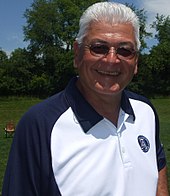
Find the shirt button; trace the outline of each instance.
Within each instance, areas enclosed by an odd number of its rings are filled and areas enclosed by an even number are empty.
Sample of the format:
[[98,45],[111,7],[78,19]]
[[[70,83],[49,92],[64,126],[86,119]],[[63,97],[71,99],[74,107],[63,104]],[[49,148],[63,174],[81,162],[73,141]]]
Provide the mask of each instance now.
[[125,153],[125,149],[126,148],[122,147],[122,153]]

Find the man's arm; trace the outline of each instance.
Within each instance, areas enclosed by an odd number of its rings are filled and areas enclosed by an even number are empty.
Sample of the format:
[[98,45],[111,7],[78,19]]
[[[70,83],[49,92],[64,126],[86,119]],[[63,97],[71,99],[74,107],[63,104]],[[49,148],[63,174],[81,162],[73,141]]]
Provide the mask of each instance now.
[[158,183],[157,194],[156,196],[169,196],[168,189],[168,185],[167,174],[167,170],[166,165],[164,168],[159,171]]

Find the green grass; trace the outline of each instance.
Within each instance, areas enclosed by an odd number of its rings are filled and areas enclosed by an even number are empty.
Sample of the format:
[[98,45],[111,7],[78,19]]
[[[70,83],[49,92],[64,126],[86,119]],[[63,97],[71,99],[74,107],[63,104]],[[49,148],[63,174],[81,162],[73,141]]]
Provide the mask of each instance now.
[[13,120],[15,124],[17,124],[22,115],[27,111],[29,107],[39,102],[40,102],[40,100],[35,98],[15,98],[17,97],[1,98],[0,96],[0,196],[1,194],[2,186],[4,173],[8,157],[10,147],[12,142],[12,138],[5,138],[4,128],[7,122],[11,120]]
[[[17,123],[23,114],[27,111],[29,107],[41,101],[40,99],[32,98],[15,98],[17,97],[1,98],[0,96],[0,196],[2,187],[4,173],[8,157],[10,147],[12,142],[12,138],[5,138],[4,129],[5,125],[8,121],[13,120],[17,125]],[[169,167],[170,168],[170,116],[170,99],[166,98],[168,99],[155,99],[151,100],[157,110],[160,120],[160,124],[161,130],[160,134],[161,140],[164,145],[165,150],[167,158],[167,163]],[[170,169],[169,169],[168,174],[168,178],[169,184],[170,186]]]
[[160,122],[160,138],[164,146],[165,151],[167,159],[167,165],[169,170],[168,171],[168,178],[169,190],[170,188],[170,98],[166,98],[168,99],[155,99],[151,100],[157,111],[159,116]]

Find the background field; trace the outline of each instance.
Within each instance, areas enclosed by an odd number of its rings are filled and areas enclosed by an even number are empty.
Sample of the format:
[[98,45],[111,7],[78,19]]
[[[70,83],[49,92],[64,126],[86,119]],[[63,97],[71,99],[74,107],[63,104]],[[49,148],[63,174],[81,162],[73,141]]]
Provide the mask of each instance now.
[[[8,156],[8,155],[12,140],[12,138],[5,138],[4,129],[5,125],[8,121],[13,120],[16,124],[24,113],[24,112],[28,110],[29,107],[41,101],[40,99],[32,98],[21,98],[12,97],[8,98],[0,98],[0,196],[1,194],[3,178],[4,173]],[[167,158],[167,164],[170,169],[170,98],[165,99],[161,98],[163,99],[155,99],[151,100],[155,107],[156,107],[160,120],[161,132],[160,136],[165,149],[166,154]],[[169,186],[170,184],[170,170],[169,168],[168,176]]]

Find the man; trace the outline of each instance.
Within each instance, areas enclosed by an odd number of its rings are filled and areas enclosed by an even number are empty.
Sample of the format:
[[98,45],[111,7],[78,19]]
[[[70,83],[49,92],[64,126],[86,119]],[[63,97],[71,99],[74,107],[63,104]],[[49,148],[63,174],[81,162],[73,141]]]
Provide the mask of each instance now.
[[11,151],[4,181],[3,196],[47,196],[56,196],[60,195],[65,196],[162,196],[168,196],[166,173],[166,165],[164,152],[159,140],[159,131],[158,118],[154,109],[150,102],[145,98],[131,92],[124,90],[137,72],[138,53],[140,45],[139,38],[139,28],[138,19],[132,10],[121,4],[104,2],[95,4],[88,8],[80,19],[80,30],[74,45],[75,58],[74,59],[74,65],[78,72],[78,77],[72,79],[65,90],[50,98],[34,107],[27,112],[18,124],[14,140]]

